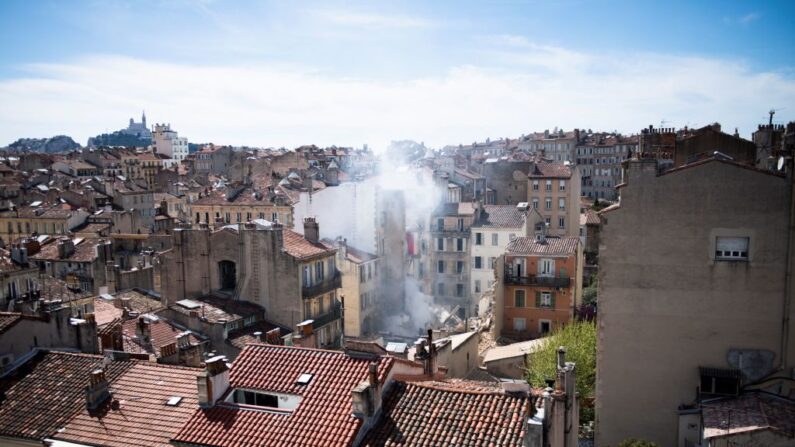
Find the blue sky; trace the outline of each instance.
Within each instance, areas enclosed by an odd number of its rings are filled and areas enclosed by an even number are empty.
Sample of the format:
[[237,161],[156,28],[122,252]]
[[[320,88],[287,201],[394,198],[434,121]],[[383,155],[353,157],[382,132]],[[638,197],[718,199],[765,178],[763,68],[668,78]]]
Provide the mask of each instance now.
[[795,76],[795,2],[628,2],[608,1],[374,2],[108,1],[5,1],[0,6],[0,146],[22,136],[71,135],[82,142],[93,134],[122,127],[128,118],[146,109],[150,121],[166,121],[192,141],[269,146],[292,146],[305,143],[384,146],[390,139],[411,138],[437,146],[562,127],[586,127],[630,133],[665,119],[675,126],[702,125],[718,120],[727,128],[738,127],[746,138],[771,107],[780,108],[777,119],[795,120]]

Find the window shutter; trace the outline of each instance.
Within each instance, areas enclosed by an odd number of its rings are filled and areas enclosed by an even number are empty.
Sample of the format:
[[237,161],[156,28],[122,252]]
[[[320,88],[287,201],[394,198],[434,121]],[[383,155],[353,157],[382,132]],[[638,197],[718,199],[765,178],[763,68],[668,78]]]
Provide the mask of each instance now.
[[536,290],[535,306],[536,308],[540,308],[541,306],[541,292],[537,291]]
[[550,292],[550,298],[551,308],[555,309],[555,304],[556,294],[555,292]]

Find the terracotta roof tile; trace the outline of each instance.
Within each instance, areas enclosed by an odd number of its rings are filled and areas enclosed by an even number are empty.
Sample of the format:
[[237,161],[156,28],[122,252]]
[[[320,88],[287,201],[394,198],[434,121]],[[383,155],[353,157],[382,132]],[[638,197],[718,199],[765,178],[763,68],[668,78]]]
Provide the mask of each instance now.
[[[227,341],[235,347],[242,350],[246,345],[254,343],[260,343],[265,340],[265,334],[273,329],[280,328],[280,336],[284,336],[292,332],[290,329],[276,324],[266,320],[262,320],[252,325],[230,331],[228,332]],[[261,339],[254,336],[254,332],[262,332]]]
[[567,179],[572,176],[572,172],[571,167],[563,164],[563,163],[541,161],[536,163],[534,167],[529,171],[528,177],[533,178],[562,178]]
[[97,254],[96,247],[100,239],[86,239],[74,245],[74,252],[69,256],[65,258],[59,258],[58,253],[58,242],[57,240],[46,245],[36,254],[30,257],[31,260],[45,261],[78,262],[94,262],[97,258]]
[[597,212],[591,209],[587,209],[585,213],[584,212],[586,220],[585,223],[587,225],[599,225],[601,221]]
[[508,205],[485,205],[484,208],[488,215],[483,219],[479,219],[472,227],[495,228],[521,228],[524,223],[524,215],[516,206]]
[[[25,371],[18,371],[23,376],[9,387],[5,392],[5,398],[0,405],[0,436],[36,439],[51,437],[75,415],[86,408],[85,388],[91,371],[102,365],[103,356],[43,351],[22,367]],[[106,378],[112,381],[133,365],[129,362],[112,362],[106,369]]]
[[[161,318],[154,320],[150,320],[149,324],[150,338],[150,343],[145,343],[136,334],[136,326],[140,318],[147,318],[146,315],[138,318],[125,321],[122,325],[122,329],[124,348],[124,352],[152,354],[160,358],[160,347],[177,341],[177,337],[186,330],[176,326],[170,322]],[[202,341],[192,333],[188,336],[191,343],[196,344]]]
[[[352,414],[352,389],[367,378],[370,361],[351,357],[342,352],[283,346],[253,344],[245,347],[232,366],[230,373],[230,387],[276,392],[300,396],[302,400],[294,410],[286,412],[249,410],[222,404],[206,409],[199,409],[181,431],[173,438],[174,442],[212,446],[287,445],[296,447],[309,446],[351,445],[363,422]],[[379,380],[383,383],[394,359],[382,357],[379,364]],[[308,385],[297,385],[296,380],[303,373],[313,374]]]
[[307,240],[301,235],[289,229],[283,229],[283,242],[285,251],[292,256],[300,259],[321,256],[333,255],[337,250],[332,247],[322,242],[314,243]]
[[[89,414],[83,401],[82,409],[53,438],[92,445],[115,446],[167,446],[171,437],[183,426],[195,411],[198,405],[196,382],[196,377],[201,369],[171,366],[145,362],[136,362],[110,384],[114,392],[113,399],[120,403],[117,410],[108,405],[100,407],[100,411]],[[165,403],[172,397],[181,397],[180,403],[171,407]]]
[[21,313],[13,312],[0,312],[0,333],[2,333],[17,323],[22,317]]
[[526,398],[515,397],[502,393],[496,385],[485,382],[452,381],[448,382],[396,382],[383,401],[383,418],[367,433],[362,446],[427,445],[508,446],[521,446],[524,438],[524,421],[526,417]]
[[557,237],[547,236],[545,242],[538,242],[535,238],[519,237],[510,242],[506,250],[506,254],[511,255],[549,255],[568,256],[576,254],[579,241],[579,237]]

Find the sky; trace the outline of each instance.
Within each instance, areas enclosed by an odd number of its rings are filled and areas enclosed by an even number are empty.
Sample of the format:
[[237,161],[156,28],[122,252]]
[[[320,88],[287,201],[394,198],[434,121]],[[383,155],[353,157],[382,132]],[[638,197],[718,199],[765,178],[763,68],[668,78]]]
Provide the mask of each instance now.
[[84,144],[90,136],[121,129],[145,110],[149,124],[165,121],[192,142],[271,147],[294,147],[305,144],[384,148],[391,140],[412,139],[432,147],[517,136],[534,131],[583,128],[632,134],[647,126],[694,127],[716,122],[748,139],[758,124],[767,122],[769,109],[777,109],[774,122],[795,121],[795,1],[782,1],[534,1],[495,0],[487,2],[449,1],[418,2],[162,0],[98,1],[3,0],[0,4],[0,147],[22,137],[47,137],[63,133]]

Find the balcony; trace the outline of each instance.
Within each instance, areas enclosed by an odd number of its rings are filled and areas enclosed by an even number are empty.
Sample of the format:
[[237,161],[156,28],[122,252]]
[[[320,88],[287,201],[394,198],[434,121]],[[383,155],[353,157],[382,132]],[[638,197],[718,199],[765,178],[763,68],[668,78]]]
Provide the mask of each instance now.
[[313,325],[314,331],[322,327],[331,323],[336,320],[340,319],[342,315],[342,306],[339,301],[335,301],[330,310],[327,312],[311,318],[313,321]]
[[504,285],[511,285],[534,286],[540,287],[561,288],[568,288],[571,283],[571,278],[555,277],[546,277],[530,275],[523,276],[519,276],[506,272],[504,276]]
[[341,275],[339,271],[335,271],[334,274],[327,277],[321,282],[310,286],[302,286],[302,294],[303,298],[311,298],[326,293],[330,292],[341,287]]

